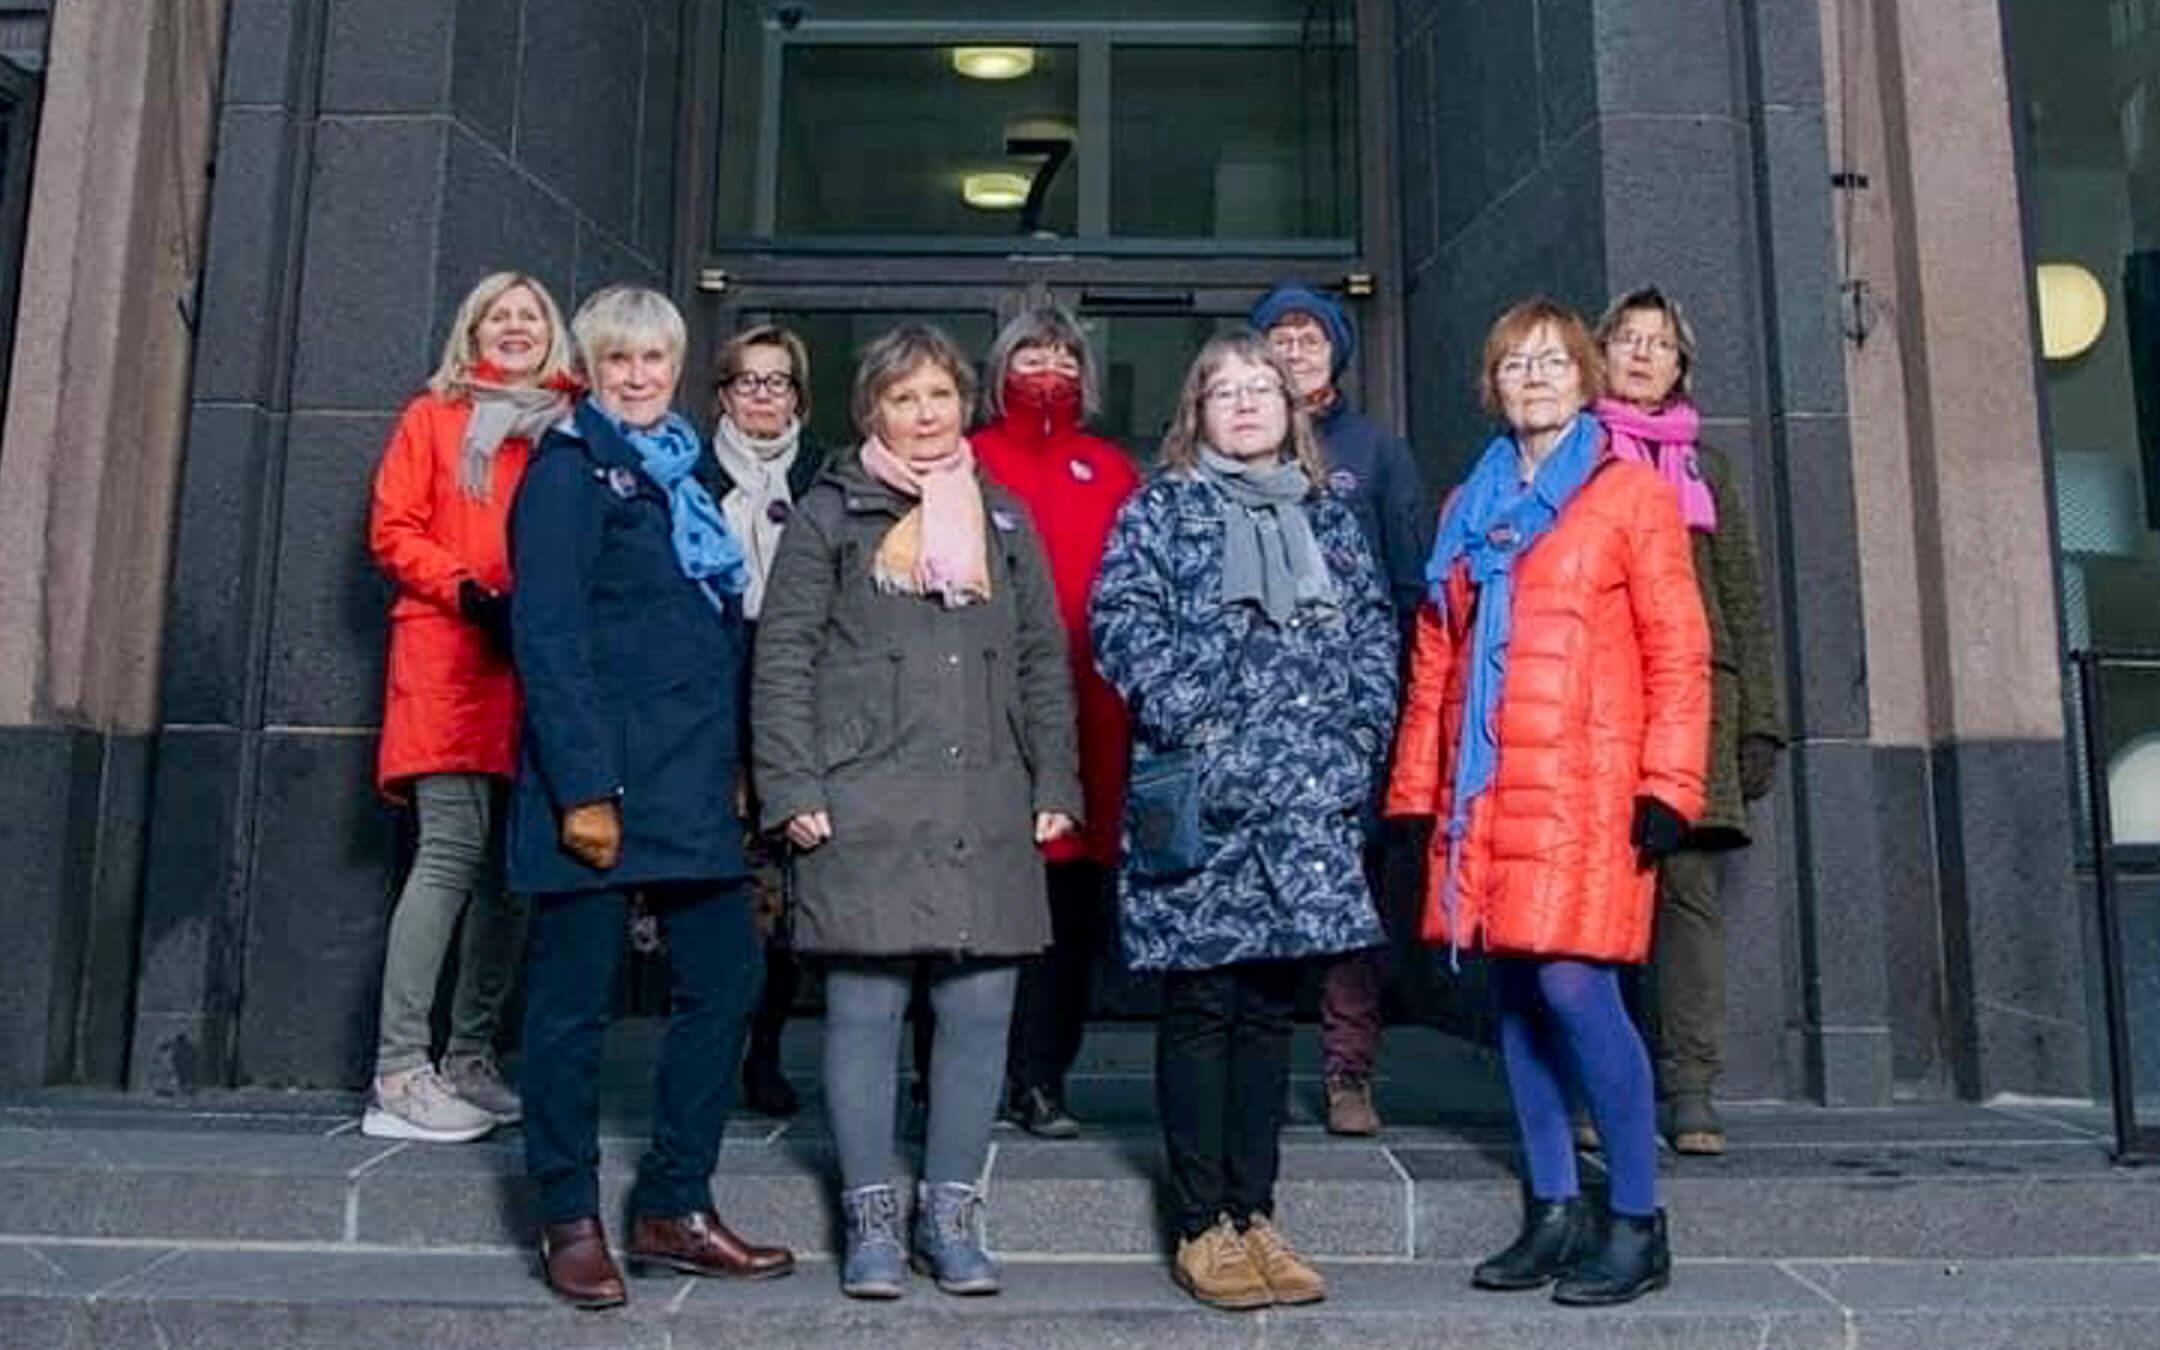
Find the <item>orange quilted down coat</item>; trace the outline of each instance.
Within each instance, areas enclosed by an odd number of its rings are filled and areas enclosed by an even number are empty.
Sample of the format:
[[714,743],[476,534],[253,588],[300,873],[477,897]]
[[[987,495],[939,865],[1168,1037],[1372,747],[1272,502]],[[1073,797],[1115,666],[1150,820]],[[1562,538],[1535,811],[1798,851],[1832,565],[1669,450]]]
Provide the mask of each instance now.
[[[1710,646],[1685,528],[1671,490],[1652,470],[1607,460],[1517,565],[1509,659],[1498,711],[1498,758],[1493,782],[1473,805],[1457,866],[1454,926],[1442,900],[1449,852],[1444,828],[1434,831],[1423,939],[1510,954],[1633,963],[1645,960],[1650,946],[1655,871],[1640,869],[1630,837],[1634,798],[1651,794],[1691,821],[1703,812],[1710,715]],[[1427,602],[1417,621],[1407,702],[1401,718],[1386,809],[1389,815],[1448,818],[1467,682],[1472,587],[1460,568],[1450,579],[1447,618]]]

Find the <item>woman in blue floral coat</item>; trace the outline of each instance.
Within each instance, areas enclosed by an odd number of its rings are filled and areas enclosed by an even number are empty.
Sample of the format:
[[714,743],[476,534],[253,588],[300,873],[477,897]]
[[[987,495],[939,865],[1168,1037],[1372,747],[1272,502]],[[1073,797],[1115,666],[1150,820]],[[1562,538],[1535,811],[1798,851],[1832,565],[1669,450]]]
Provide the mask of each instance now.
[[1129,705],[1135,742],[1120,890],[1122,939],[1129,966],[1164,974],[1156,1076],[1179,1242],[1173,1278],[1199,1301],[1230,1309],[1321,1300],[1326,1286],[1271,1223],[1295,994],[1307,960],[1381,944],[1383,936],[1360,862],[1361,817],[1392,732],[1397,682],[1396,630],[1386,593],[1350,508],[1326,492],[1323,464],[1281,362],[1255,336],[1211,340],[1189,371],[1158,475],[1122,509],[1094,593],[1090,622],[1099,668]]

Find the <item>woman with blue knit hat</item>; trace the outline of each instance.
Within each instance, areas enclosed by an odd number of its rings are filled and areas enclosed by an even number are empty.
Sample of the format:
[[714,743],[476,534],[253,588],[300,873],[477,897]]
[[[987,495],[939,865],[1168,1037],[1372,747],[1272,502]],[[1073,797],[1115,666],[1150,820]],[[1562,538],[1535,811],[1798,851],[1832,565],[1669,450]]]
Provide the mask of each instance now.
[[512,513],[512,644],[525,695],[525,733],[509,839],[511,888],[533,894],[523,1077],[527,1168],[539,1191],[546,1282],[576,1307],[611,1307],[626,1297],[598,1212],[597,1073],[631,892],[642,892],[664,926],[670,958],[670,1011],[657,1074],[653,1137],[631,1194],[630,1268],[750,1278],[787,1274],[791,1253],[742,1241],[715,1214],[710,1185],[751,1006],[760,986],[761,944],[746,891],[742,820],[737,807],[745,687],[745,555],[716,502],[715,458],[672,406],[687,340],[682,319],[668,299],[650,290],[613,286],[588,299],[571,324],[592,393],[542,440]]
[[[1406,637],[1421,594],[1424,549],[1431,523],[1431,505],[1408,446],[1374,420],[1351,408],[1340,382],[1356,351],[1356,331],[1338,300],[1303,283],[1284,282],[1268,293],[1251,312],[1250,323],[1288,367],[1298,400],[1308,414],[1325,463],[1327,488],[1350,508],[1379,567],[1401,633]],[[1345,1135],[1372,1135],[1381,1128],[1370,1086],[1382,1028],[1382,994],[1388,949],[1381,947],[1349,954],[1329,967],[1323,987],[1321,1014],[1327,1128]],[[1365,864],[1377,894],[1382,869],[1377,839],[1369,838]],[[1367,834],[1376,836],[1378,821],[1373,819]]]

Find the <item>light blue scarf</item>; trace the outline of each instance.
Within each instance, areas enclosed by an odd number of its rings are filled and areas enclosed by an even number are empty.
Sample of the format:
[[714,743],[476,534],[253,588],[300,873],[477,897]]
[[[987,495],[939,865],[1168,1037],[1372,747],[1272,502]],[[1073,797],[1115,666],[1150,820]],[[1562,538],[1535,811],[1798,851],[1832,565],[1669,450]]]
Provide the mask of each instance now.
[[1512,434],[1493,438],[1444,512],[1425,574],[1434,603],[1446,619],[1448,577],[1462,563],[1476,595],[1464,713],[1456,757],[1451,813],[1445,829],[1450,852],[1442,900],[1448,914],[1451,948],[1459,946],[1456,907],[1456,874],[1473,804],[1491,785],[1497,769],[1499,707],[1507,673],[1512,622],[1512,580],[1518,562],[1550,529],[1599,464],[1602,434],[1594,417],[1580,413],[1526,486],[1521,479],[1521,453]]
[[692,472],[703,450],[697,434],[682,417],[672,413],[651,428],[638,429],[609,418],[637,456],[644,471],[668,496],[673,546],[681,572],[698,586],[715,609],[725,614],[726,597],[743,595],[750,581],[745,554],[704,484]]

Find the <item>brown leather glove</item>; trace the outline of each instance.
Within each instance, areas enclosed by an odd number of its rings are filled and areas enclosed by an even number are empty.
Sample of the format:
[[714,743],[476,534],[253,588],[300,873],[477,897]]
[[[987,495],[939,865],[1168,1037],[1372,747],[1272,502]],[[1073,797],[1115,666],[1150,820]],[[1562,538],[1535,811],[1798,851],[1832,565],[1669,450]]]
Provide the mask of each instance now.
[[613,798],[573,807],[562,818],[560,840],[563,848],[587,867],[603,871],[613,869],[621,859],[622,827],[619,805]]

